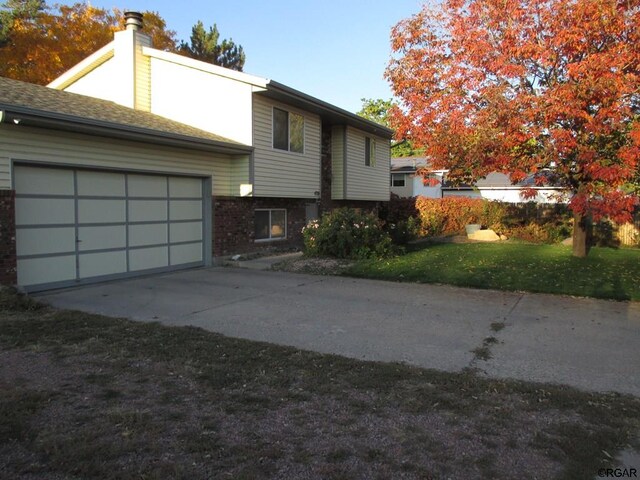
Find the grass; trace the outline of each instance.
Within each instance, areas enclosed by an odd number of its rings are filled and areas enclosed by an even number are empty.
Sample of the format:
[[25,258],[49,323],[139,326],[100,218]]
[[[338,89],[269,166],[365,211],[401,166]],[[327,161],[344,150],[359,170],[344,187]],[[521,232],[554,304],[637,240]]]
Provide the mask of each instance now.
[[431,244],[420,250],[390,259],[358,262],[344,273],[351,276],[395,281],[448,284],[465,287],[573,295],[608,299],[640,301],[640,249],[628,249],[593,248],[586,259],[572,257],[570,247],[515,243],[483,244],[479,243],[459,244]]
[[[472,373],[448,373],[396,364],[366,362],[262,343],[229,338],[194,328],[169,327],[43,307],[5,290],[0,292],[0,471],[8,478],[185,478],[491,478],[591,478],[626,446],[635,444],[640,425],[640,399],[622,395],[586,393],[567,387],[480,378]],[[493,337],[485,338],[485,347],[495,343]]]

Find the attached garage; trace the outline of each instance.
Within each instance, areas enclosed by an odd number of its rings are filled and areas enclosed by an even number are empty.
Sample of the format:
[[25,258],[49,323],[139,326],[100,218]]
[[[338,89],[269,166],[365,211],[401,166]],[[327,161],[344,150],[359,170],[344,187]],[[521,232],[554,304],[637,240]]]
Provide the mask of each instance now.
[[[29,292],[209,265],[212,261],[212,193],[230,194],[232,165],[246,164],[252,148],[176,122],[100,100],[0,78],[0,282],[14,284]],[[28,107],[31,102],[39,108]]]
[[53,168],[18,164],[14,168],[16,196],[16,235],[18,284],[32,290],[133,275],[204,265],[204,218],[203,179],[199,178],[78,169]]

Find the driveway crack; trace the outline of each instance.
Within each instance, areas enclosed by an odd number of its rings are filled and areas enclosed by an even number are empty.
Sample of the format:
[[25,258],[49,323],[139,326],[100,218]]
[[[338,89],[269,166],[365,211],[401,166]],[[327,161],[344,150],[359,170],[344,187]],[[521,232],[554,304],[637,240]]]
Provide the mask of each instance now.
[[[260,294],[257,295],[246,297],[232,301],[220,304],[217,304],[213,306],[199,310],[193,311],[179,318],[183,318],[198,314],[204,312],[214,310],[219,308],[244,302],[245,301],[263,297],[267,296],[269,294]],[[276,293],[272,292],[270,293]]]

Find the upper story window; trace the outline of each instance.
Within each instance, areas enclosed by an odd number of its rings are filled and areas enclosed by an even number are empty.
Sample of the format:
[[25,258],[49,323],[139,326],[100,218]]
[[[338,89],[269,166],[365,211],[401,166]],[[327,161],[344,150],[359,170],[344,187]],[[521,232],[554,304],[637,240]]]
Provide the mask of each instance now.
[[304,116],[273,107],[273,148],[298,153],[304,153]]
[[393,173],[395,174],[391,174],[391,186],[394,187],[406,187],[405,174],[401,174]]
[[376,151],[376,144],[375,139],[369,137],[365,137],[365,166],[370,166],[375,167]]

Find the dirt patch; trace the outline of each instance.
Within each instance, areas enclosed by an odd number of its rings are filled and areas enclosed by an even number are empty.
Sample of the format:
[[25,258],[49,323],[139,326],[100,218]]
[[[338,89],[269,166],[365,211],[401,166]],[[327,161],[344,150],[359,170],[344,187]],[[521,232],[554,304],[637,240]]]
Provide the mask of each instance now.
[[321,275],[340,275],[354,264],[356,261],[331,258],[307,257],[302,257],[277,263],[272,268],[272,270],[283,271],[294,273],[301,273]]

